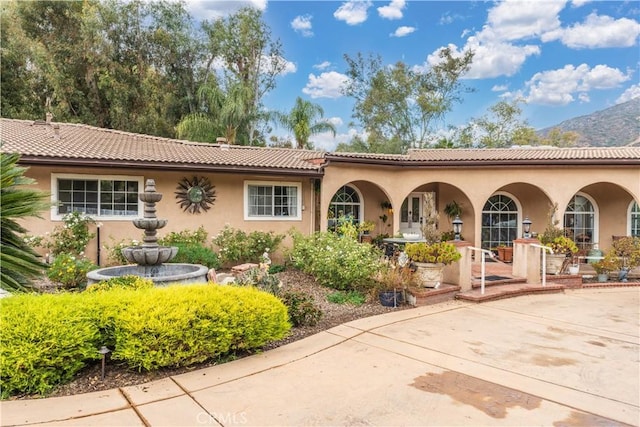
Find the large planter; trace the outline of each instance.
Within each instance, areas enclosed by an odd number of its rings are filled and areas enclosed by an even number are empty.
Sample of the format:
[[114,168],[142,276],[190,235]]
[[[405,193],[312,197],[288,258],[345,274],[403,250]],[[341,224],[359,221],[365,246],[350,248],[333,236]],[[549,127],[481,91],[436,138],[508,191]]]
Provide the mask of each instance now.
[[567,258],[565,254],[546,254],[546,274],[552,274],[557,275],[561,273],[564,262]]
[[444,271],[445,264],[439,263],[425,263],[415,262],[417,269],[417,280],[420,285],[424,287],[434,288],[438,288],[443,281]]
[[598,274],[597,275],[597,280],[599,283],[603,283],[607,282],[609,278],[609,274],[607,273],[600,273]]
[[499,247],[497,248],[498,254],[498,256],[501,261],[509,263],[512,262],[513,258],[513,247]]

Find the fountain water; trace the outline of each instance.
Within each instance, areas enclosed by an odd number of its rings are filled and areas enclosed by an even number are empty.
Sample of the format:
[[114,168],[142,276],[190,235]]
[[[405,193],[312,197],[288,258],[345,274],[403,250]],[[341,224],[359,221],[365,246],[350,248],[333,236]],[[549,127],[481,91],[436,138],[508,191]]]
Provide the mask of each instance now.
[[146,181],[145,191],[139,195],[140,200],[144,202],[144,217],[132,220],[135,227],[144,231],[145,235],[141,246],[127,247],[122,250],[123,256],[131,263],[136,264],[103,268],[92,271],[87,274],[88,284],[92,284],[115,277],[134,275],[149,278],[157,285],[165,285],[175,283],[207,283],[207,277],[208,267],[196,264],[186,264],[174,263],[164,264],[174,258],[178,251],[177,247],[160,246],[157,242],[157,230],[164,227],[167,223],[167,219],[157,219],[155,204],[162,199],[162,194],[157,192],[153,178]]

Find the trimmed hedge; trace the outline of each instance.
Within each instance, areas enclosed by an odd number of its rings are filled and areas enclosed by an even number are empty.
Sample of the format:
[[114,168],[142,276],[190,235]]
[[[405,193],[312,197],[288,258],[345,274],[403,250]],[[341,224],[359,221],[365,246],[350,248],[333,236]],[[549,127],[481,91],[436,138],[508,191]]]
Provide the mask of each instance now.
[[103,344],[113,350],[110,358],[125,362],[130,368],[151,370],[169,366],[186,366],[234,351],[258,348],[270,341],[283,338],[290,329],[286,307],[278,298],[254,288],[208,285],[177,285],[168,287],[132,290],[115,288],[96,292],[74,294],[22,295],[0,299],[0,386],[3,397],[24,393],[47,393],[57,384],[68,381],[88,363],[100,357],[97,351]]
[[44,295],[32,294],[16,295],[0,300],[0,384],[2,398],[21,393],[31,394],[35,393],[44,394],[48,392],[57,384],[67,382],[90,361],[99,358],[97,351],[101,341],[99,328],[85,316],[88,307],[84,307],[79,294],[64,294]]

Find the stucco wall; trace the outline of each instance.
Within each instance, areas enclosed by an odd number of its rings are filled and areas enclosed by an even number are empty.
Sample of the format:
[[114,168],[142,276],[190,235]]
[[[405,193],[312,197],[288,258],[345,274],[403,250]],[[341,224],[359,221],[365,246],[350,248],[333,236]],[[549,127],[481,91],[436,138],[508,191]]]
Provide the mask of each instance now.
[[[194,174],[188,171],[182,172],[169,172],[142,170],[136,171],[129,169],[50,168],[40,166],[33,166],[28,169],[26,175],[37,180],[37,189],[51,193],[51,173],[72,174],[142,176],[145,180],[150,178],[155,180],[157,191],[163,194],[163,198],[156,206],[158,218],[167,219],[168,223],[166,227],[158,231],[158,237],[172,231],[195,230],[201,226],[208,232],[210,238],[214,236],[227,224],[234,228],[239,228],[247,232],[255,230],[285,234],[292,228],[297,229],[305,234],[309,234],[314,226],[312,220],[315,206],[313,202],[313,189],[310,178],[304,177],[270,176],[224,173],[195,173],[199,177],[207,177],[215,187],[216,201],[208,211],[197,214],[183,212],[178,204],[174,193],[178,183],[184,177],[192,178]],[[244,221],[244,184],[246,180],[258,181],[297,182],[302,183],[302,219],[275,221],[256,220]],[[101,223],[100,234],[102,247],[101,264],[105,263],[104,245],[111,245],[115,242],[133,239],[141,240],[143,232],[135,228],[130,219],[112,220],[97,219]],[[43,219],[29,219],[23,222],[31,235],[43,235],[62,223],[51,219],[51,212],[42,212]],[[95,261],[97,257],[97,242],[95,238],[87,248],[87,256]]]

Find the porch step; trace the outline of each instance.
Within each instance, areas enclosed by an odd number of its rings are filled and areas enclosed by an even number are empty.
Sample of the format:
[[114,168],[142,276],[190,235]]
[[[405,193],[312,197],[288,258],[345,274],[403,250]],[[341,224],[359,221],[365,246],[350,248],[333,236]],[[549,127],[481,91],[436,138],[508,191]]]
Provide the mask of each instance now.
[[409,287],[406,292],[407,294],[407,301],[409,304],[417,307],[422,306],[430,305],[452,300],[456,299],[456,294],[461,290],[460,286],[443,283],[437,288]]
[[[496,275],[485,275],[485,287],[500,285],[515,284],[523,284],[527,282],[527,279],[519,277]],[[472,281],[472,288],[481,288],[481,277],[474,277]]]
[[564,293],[565,286],[557,284],[551,284],[547,283],[546,286],[538,285],[531,285],[524,283],[519,283],[515,284],[509,284],[497,286],[485,287],[485,293],[481,294],[481,289],[473,289],[469,291],[459,293],[455,296],[458,299],[477,303],[524,295],[547,293]]

